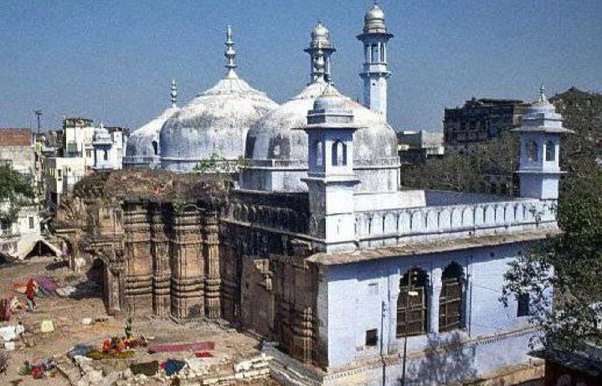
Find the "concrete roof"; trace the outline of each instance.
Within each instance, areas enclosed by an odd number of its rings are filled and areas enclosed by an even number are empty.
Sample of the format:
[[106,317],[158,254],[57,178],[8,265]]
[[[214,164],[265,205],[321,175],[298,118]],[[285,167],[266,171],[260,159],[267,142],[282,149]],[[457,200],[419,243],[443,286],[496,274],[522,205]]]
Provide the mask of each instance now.
[[405,256],[423,255],[425,254],[446,252],[458,250],[478,248],[503,244],[530,241],[551,238],[561,233],[560,229],[546,229],[517,233],[492,235],[464,238],[441,240],[435,240],[431,242],[414,242],[370,249],[359,249],[351,252],[337,253],[332,254],[322,253],[315,254],[309,257],[306,261],[326,266],[348,264],[381,259]]

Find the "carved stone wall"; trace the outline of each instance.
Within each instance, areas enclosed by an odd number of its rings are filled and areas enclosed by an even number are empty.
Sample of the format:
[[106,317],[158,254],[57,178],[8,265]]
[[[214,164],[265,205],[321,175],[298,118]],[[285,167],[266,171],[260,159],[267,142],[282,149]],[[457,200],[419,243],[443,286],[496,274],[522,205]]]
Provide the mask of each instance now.
[[92,259],[102,255],[106,264],[105,277],[107,307],[113,311],[141,315],[153,314],[159,317],[181,320],[202,317],[213,319],[222,318],[267,338],[280,342],[280,348],[306,363],[321,364],[316,336],[316,276],[312,267],[306,263],[305,257],[311,254],[311,240],[307,237],[308,221],[308,205],[306,195],[287,195],[279,197],[247,193],[234,193],[224,206],[217,208],[206,202],[179,202],[143,200],[124,201],[119,205],[111,207],[100,205],[96,214],[90,216],[86,230],[88,258]]

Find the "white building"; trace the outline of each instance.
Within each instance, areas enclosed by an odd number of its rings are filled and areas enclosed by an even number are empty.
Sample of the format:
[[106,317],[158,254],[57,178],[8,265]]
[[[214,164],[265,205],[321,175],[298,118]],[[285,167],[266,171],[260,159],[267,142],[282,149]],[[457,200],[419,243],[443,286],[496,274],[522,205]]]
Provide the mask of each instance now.
[[89,119],[76,117],[78,118],[65,118],[63,124],[63,157],[82,157],[85,161],[85,166],[91,169],[94,165],[94,152],[93,143],[95,127],[92,124],[93,121]]
[[122,169],[124,153],[127,141],[127,136],[121,128],[114,128],[111,130],[107,130],[101,122],[99,127],[95,129],[92,143],[94,151],[94,159],[93,170],[115,170]]
[[83,157],[51,157],[46,159],[43,172],[45,179],[47,195],[47,202],[50,209],[55,209],[60,203],[62,195],[71,191],[75,184],[86,175],[86,159]]

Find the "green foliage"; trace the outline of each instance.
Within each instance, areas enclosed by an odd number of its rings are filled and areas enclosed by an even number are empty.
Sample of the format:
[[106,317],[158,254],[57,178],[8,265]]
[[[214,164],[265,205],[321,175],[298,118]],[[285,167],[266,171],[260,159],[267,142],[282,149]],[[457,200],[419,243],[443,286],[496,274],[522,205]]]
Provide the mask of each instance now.
[[8,165],[0,165],[0,203],[7,203],[8,205],[0,211],[0,220],[11,224],[16,218],[20,207],[30,202],[30,201],[34,196],[33,188],[29,180],[24,176],[13,169]]
[[193,171],[201,173],[208,173],[229,174],[237,172],[239,168],[244,165],[244,159],[241,157],[235,161],[228,160],[216,153],[213,153],[209,159],[205,159],[200,161],[194,166]]
[[485,175],[512,175],[516,167],[518,159],[518,140],[515,134],[508,132],[503,132],[498,138],[474,148],[474,151],[466,154],[452,153],[447,154],[442,158],[428,158],[424,164],[406,166],[402,171],[402,185],[409,187],[441,190],[464,191],[482,191],[486,180]]

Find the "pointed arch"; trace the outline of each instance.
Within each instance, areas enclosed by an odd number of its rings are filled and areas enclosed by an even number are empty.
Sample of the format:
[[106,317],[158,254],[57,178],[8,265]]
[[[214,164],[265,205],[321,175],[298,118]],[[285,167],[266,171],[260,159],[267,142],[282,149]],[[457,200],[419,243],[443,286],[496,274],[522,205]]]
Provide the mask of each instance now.
[[453,262],[444,269],[442,276],[442,283],[441,292],[439,300],[439,332],[449,331],[463,327],[463,309],[464,277],[464,271],[461,265],[455,262]]
[[428,277],[426,272],[419,268],[411,268],[401,277],[399,287],[400,291],[397,301],[397,313],[396,336],[399,337],[421,335],[426,334],[428,313],[427,306],[427,281]]

